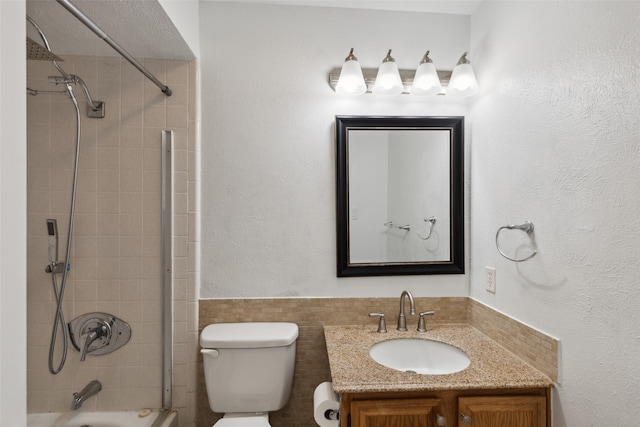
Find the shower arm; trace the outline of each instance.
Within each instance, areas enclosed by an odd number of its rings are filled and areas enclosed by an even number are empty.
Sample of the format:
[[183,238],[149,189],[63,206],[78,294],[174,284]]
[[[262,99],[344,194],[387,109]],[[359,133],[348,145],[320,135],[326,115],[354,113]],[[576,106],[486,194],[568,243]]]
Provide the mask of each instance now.
[[104,118],[104,103],[101,101],[94,101],[92,98],[87,86],[83,80],[79,76],[71,74],[73,75],[67,75],[63,77],[55,76],[49,76],[50,83],[58,85],[59,84],[64,84],[66,85],[70,83],[78,84],[82,89],[85,97],[88,103],[89,109],[98,114],[89,114],[89,117],[100,118]]
[[105,41],[108,44],[157,86],[159,87],[166,96],[172,96],[172,90],[161,82],[141,64],[108,35],[96,24],[74,5],[68,0],[56,0],[60,4],[99,37]]

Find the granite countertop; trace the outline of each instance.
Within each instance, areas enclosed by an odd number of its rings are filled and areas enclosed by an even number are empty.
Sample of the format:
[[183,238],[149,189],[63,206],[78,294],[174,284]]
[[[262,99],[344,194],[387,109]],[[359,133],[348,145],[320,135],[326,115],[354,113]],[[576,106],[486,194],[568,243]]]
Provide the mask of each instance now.
[[[358,326],[325,326],[324,331],[334,391],[338,393],[445,390],[479,389],[535,388],[553,386],[552,380],[471,326],[464,324],[428,326],[428,332],[418,332],[414,330],[399,332],[390,327],[387,333],[376,333],[376,325]],[[443,375],[426,375],[397,371],[379,364],[369,356],[369,348],[375,343],[398,338],[418,338],[444,342],[463,350],[471,360],[469,367],[461,372]]]

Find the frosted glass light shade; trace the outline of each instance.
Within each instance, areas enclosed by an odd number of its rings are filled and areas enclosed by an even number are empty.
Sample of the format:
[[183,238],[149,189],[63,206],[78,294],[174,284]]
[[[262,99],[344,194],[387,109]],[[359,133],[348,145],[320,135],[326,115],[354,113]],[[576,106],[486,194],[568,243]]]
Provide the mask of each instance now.
[[475,95],[479,92],[479,87],[471,64],[467,63],[463,63],[457,65],[454,69],[446,92],[447,96],[456,97],[467,97]]
[[379,95],[396,95],[403,92],[403,86],[396,63],[388,60],[387,62],[383,62],[378,70],[377,76],[372,91],[373,93]]
[[347,60],[343,64],[335,90],[338,93],[344,95],[356,95],[366,93],[367,88],[360,65],[356,60]]
[[431,61],[426,63],[421,63],[417,69],[415,74],[411,91],[411,94],[420,96],[427,95],[435,95],[442,91],[442,87],[434,64]]

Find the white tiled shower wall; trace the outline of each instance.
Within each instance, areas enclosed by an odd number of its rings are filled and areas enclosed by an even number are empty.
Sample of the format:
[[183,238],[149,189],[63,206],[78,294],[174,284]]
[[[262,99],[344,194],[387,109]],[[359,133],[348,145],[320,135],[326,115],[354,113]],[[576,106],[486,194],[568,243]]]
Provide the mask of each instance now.
[[[61,65],[69,73],[77,74],[86,82],[93,98],[106,103],[106,118],[100,119],[86,118],[86,101],[79,87],[73,87],[81,109],[82,134],[80,150],[78,190],[70,272],[65,292],[64,314],[67,322],[84,313],[98,311],[110,313],[128,322],[132,328],[132,337],[128,344],[113,353],[80,362],[78,352],[70,347],[65,367],[59,375],[51,375],[46,365],[55,304],[50,276],[44,271],[48,261],[45,218],[57,218],[60,235],[60,257],[64,257],[75,150],[75,118],[70,98],[62,95],[39,95],[28,100],[28,412],[68,411],[73,391],[80,391],[90,380],[97,379],[103,383],[102,391],[83,405],[84,410],[130,410],[161,407],[161,270],[160,266],[161,134],[162,129],[174,129],[174,348],[173,406],[180,410],[180,426],[194,425],[195,415],[197,324],[197,223],[199,207],[195,197],[198,184],[198,126],[196,118],[196,66],[194,62],[145,60],[144,65],[173,90],[169,98],[127,62],[119,58],[67,57]],[[58,74],[49,62],[28,61],[28,87],[42,90],[63,90],[48,83],[47,76]],[[57,351],[55,363],[61,359]]]

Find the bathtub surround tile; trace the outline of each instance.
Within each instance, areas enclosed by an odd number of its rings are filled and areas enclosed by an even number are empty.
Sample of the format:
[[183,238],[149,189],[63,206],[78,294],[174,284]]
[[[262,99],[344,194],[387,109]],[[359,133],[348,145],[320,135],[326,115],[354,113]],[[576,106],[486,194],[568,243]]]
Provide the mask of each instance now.
[[135,192],[122,192],[120,200],[121,204],[121,214],[138,214],[142,213],[142,200],[139,193]]
[[75,301],[96,301],[98,297],[98,280],[77,280],[74,284],[74,297]]
[[27,191],[41,191],[50,188],[50,181],[51,181],[48,169],[36,169],[33,175],[30,175],[27,184]]
[[100,169],[108,169],[119,170],[121,167],[120,160],[120,149],[119,144],[115,147],[105,146],[99,146],[97,151],[98,167]]
[[166,127],[170,129],[177,128],[187,128],[188,124],[188,108],[185,106],[168,106],[166,110]]
[[[63,67],[69,72],[76,71],[88,85],[94,99],[106,101],[106,118],[92,119],[84,116],[85,102],[79,95],[82,130],[72,267],[67,284],[64,308],[67,322],[80,314],[97,311],[109,312],[130,323],[133,332],[130,342],[116,352],[79,363],[79,352],[70,349],[65,369],[56,377],[47,372],[48,343],[55,306],[49,276],[43,271],[48,259],[45,218],[57,217],[60,237],[66,235],[75,144],[75,127],[71,103],[65,97],[37,96],[28,99],[28,240],[28,327],[31,332],[28,347],[28,412],[68,411],[71,394],[92,379],[100,379],[104,389],[82,406],[84,410],[136,410],[146,407],[159,407],[161,403],[160,288],[160,154],[161,132],[170,116],[171,124],[181,128],[175,131],[176,149],[183,150],[197,146],[186,129],[196,127],[195,86],[188,62],[155,60],[149,62],[161,75],[170,77],[176,85],[172,102],[126,61],[119,58],[67,57]],[[197,293],[188,291],[191,282],[187,259],[190,255],[181,240],[179,268],[174,274],[178,297],[179,338],[184,342],[188,327],[197,336],[197,314],[187,313],[196,310]],[[188,223],[196,218],[189,206],[191,194],[181,191],[174,198],[179,234],[186,238],[194,225]],[[29,85],[47,88],[46,76],[56,74],[51,64],[28,61]],[[182,379],[189,368],[195,369],[196,354],[181,341],[177,371]],[[182,427],[189,427],[187,413],[195,414],[195,399],[187,399],[186,379],[181,380],[179,405],[192,403],[192,409],[178,406]],[[185,153],[178,156],[178,167],[181,173],[193,175]],[[194,385],[189,391],[195,397]]]
[[126,318],[129,324],[134,323],[138,323],[142,322],[142,299],[132,300],[125,300],[125,298],[129,296],[127,295],[122,296],[123,290],[121,287],[121,293],[120,310],[123,318]]
[[136,168],[129,169],[120,171],[120,176],[122,189],[124,189],[128,192],[143,192],[143,174],[139,164]]
[[114,111],[111,111],[110,115],[105,115],[105,119],[98,119],[101,121],[96,122],[97,136],[95,143],[98,149],[115,148],[120,148],[120,131],[119,129],[120,121],[117,117],[119,107],[115,106],[112,106]]
[[[171,88],[174,92],[174,94],[166,100],[168,108],[177,107],[181,107],[185,108],[184,117],[185,123],[188,118],[188,103],[189,97],[187,84],[179,84],[171,84]],[[184,124],[179,127],[184,127]],[[169,111],[167,115],[170,115]]]
[[[94,192],[78,191],[76,200],[76,204],[75,208],[77,213],[96,214],[101,207],[99,206],[97,194]],[[100,204],[103,202],[100,200]],[[115,206],[118,207],[117,203]]]
[[[167,113],[165,105],[157,105],[155,106],[150,106],[145,108],[145,111],[143,123],[143,127],[148,128],[164,128],[166,125],[166,121]],[[148,101],[145,105],[149,105]],[[145,95],[145,99],[147,98]]]
[[143,122],[143,118],[144,106],[141,102],[140,104],[134,103],[122,103],[120,110],[120,120],[121,126],[126,127],[142,128]]
[[47,213],[50,211],[51,197],[51,193],[48,191],[30,191],[27,196],[27,208],[30,213]]
[[[120,310],[120,301],[105,301],[97,300],[97,311],[103,312],[116,315],[117,317],[121,317]],[[120,355],[113,353],[109,355],[113,358],[118,358]],[[78,313],[81,314],[83,313]],[[105,356],[100,356],[103,357]]]
[[134,149],[138,150],[142,148],[143,138],[143,131],[141,127],[133,127],[129,126],[127,127],[121,126],[121,148],[125,150],[130,149]]
[[121,348],[122,350],[122,354],[120,354],[120,358],[121,366],[133,366],[138,367],[143,364],[142,353],[142,347],[140,344],[132,343],[131,340],[128,344]]
[[[173,91],[176,92],[175,86],[181,84],[188,85],[189,81],[189,68],[187,65],[185,68],[185,63],[181,61],[166,61],[165,65],[166,75],[166,81],[168,85],[171,85]],[[184,90],[186,91],[186,86]]]
[[[50,213],[56,216],[68,216],[70,209],[70,197],[66,197],[69,195],[61,191],[50,191]],[[82,214],[84,212],[78,212],[78,214]],[[76,202],[78,203],[79,196]]]
[[[316,425],[313,416],[313,391],[318,384],[331,379],[324,338],[323,325],[366,325],[375,330],[377,320],[368,318],[368,313],[376,311],[387,314],[387,328],[395,327],[398,310],[398,298],[298,298],[276,299],[220,299],[199,301],[199,332],[210,323],[262,321],[291,321],[299,325],[296,355],[296,364],[292,393],[289,403],[281,410],[271,414],[270,421],[274,427],[312,427]],[[436,314],[427,320],[427,325],[466,323],[493,339],[493,327],[508,332],[499,340],[494,340],[521,359],[553,379],[553,368],[557,363],[557,342],[552,338],[548,337],[469,298],[463,297],[446,297],[438,298],[416,297],[416,310],[433,309]],[[209,427],[222,415],[212,413],[208,404],[201,356],[198,359],[196,427]],[[197,339],[189,344],[197,350],[199,346]],[[527,359],[527,354],[534,354],[539,358],[535,360]],[[511,340],[509,335],[524,337]]]

